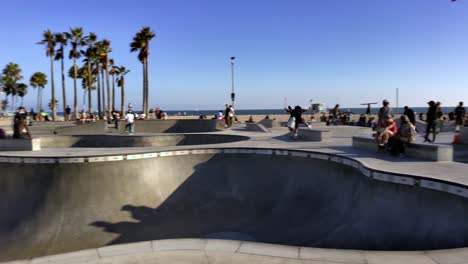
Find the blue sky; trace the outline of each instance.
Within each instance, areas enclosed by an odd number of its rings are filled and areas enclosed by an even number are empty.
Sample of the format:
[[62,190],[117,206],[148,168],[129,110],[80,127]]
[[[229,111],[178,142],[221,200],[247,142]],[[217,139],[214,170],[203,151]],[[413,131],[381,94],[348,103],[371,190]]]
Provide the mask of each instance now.
[[[12,61],[21,65],[26,83],[36,70],[50,74],[49,63],[43,46],[36,45],[45,29],[59,32],[81,25],[86,32],[95,32],[99,37],[112,40],[112,59],[131,70],[127,78],[127,100],[138,107],[141,103],[142,67],[135,54],[129,52],[129,44],[136,32],[144,26],[150,26],[157,35],[151,43],[150,66],[150,107],[159,106],[167,110],[218,109],[228,102],[231,87],[230,56],[236,56],[235,73],[236,105],[238,109],[267,108],[282,108],[285,96],[290,104],[306,105],[311,100],[332,105],[339,103],[345,107],[358,107],[361,102],[381,101],[384,97],[395,103],[395,87],[400,89],[400,105],[423,106],[429,100],[441,101],[444,106],[453,106],[460,100],[468,101],[468,1],[462,0],[452,3],[448,0],[240,0],[233,1],[215,0],[167,0],[101,1],[81,0],[72,5],[69,1],[47,0],[16,0],[3,2],[1,15],[0,68]],[[35,106],[36,91],[31,86],[24,105]],[[68,103],[72,104],[73,80],[67,78]],[[59,91],[57,95],[61,105],[59,66],[56,62],[56,86]],[[44,103],[50,99],[50,85],[44,92]],[[82,91],[80,87],[78,99],[82,106]],[[71,61],[66,60],[66,68],[71,67]]]

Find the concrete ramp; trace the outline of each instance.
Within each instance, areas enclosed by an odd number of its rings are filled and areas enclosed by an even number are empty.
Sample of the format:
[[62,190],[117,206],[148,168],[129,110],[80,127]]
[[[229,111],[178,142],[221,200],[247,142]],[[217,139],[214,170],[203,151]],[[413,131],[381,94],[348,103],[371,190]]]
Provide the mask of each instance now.
[[225,153],[211,154],[199,150],[196,155],[179,152],[167,153],[160,157],[137,155],[130,160],[110,161],[88,159],[74,163],[21,163],[1,163],[0,198],[0,261],[22,259],[123,243],[170,238],[245,238],[257,242],[318,247],[382,250],[412,250],[462,247],[468,245],[468,199],[451,194],[399,184],[371,180],[352,167],[330,161],[293,156]]

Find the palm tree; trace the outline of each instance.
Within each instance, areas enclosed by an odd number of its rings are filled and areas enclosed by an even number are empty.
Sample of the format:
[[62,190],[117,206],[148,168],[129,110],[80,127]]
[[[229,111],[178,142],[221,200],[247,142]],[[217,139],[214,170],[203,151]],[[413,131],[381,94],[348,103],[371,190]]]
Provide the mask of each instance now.
[[121,87],[121,116],[125,116],[125,75],[130,71],[123,66],[119,66],[121,67],[115,67],[118,78],[117,79],[117,86],[120,87]]
[[[87,50],[84,52],[82,52],[82,55],[85,55],[88,60],[87,64],[86,62],[88,72],[87,75],[87,81],[88,85],[93,83],[92,78],[93,78],[92,73],[92,68],[91,61],[94,56],[94,44],[97,38],[96,34],[92,32],[90,32],[89,36],[87,36],[83,38],[84,44],[88,46]],[[88,90],[88,112],[90,113],[93,111],[92,106],[92,99],[91,94],[92,86],[87,86]]]
[[[56,51],[55,60],[60,60],[61,62],[61,69],[62,89],[63,109],[63,113],[64,113],[67,106],[66,99],[65,75],[64,70],[64,60],[65,54],[64,49],[67,44],[68,44],[68,40],[66,36],[66,33],[55,33],[55,42],[60,45],[59,49]],[[68,115],[64,114],[65,121],[68,121]]]
[[[96,81],[96,79],[93,74],[90,79],[89,77],[88,79],[88,74],[87,65],[82,66],[84,67],[77,68],[76,72],[76,76],[75,73],[75,67],[73,66],[69,69],[68,74],[69,77],[72,78],[76,77],[82,81],[81,86],[82,87],[84,91],[83,96],[83,102],[84,106],[86,104],[86,100],[84,96],[85,96],[87,91],[91,90],[95,90],[95,86],[94,85]],[[91,81],[91,83],[88,82]]]
[[149,83],[148,78],[148,70],[149,48],[149,41],[157,35],[151,31],[150,27],[143,27],[135,36],[130,44],[130,51],[133,52],[139,51],[138,58],[143,65],[143,110],[146,115],[148,114]]
[[[55,94],[54,75],[54,60],[56,40],[55,41],[54,34],[49,30],[47,30],[43,32],[43,40],[36,44],[45,45],[46,49],[46,57],[50,57],[51,69],[51,85],[52,95],[51,102],[56,102]],[[52,118],[55,122],[56,114],[56,106],[54,103],[52,106]]]
[[[106,75],[107,99],[107,117],[111,116],[111,112],[113,107],[111,104],[111,97],[109,73],[109,63],[108,54],[113,51],[110,47],[111,42],[109,40],[105,39],[101,41],[101,43],[99,51],[100,61],[102,65],[102,69],[104,70]],[[103,98],[104,96],[104,91],[103,93]]]
[[42,91],[47,84],[48,83],[46,74],[41,72],[36,72],[31,76],[30,81],[30,85],[33,87],[38,89],[37,98],[37,106],[36,110],[39,111],[42,109]]
[[99,41],[94,44],[92,57],[91,57],[93,65],[96,67],[93,71],[94,75],[95,73],[97,77],[97,82],[98,110],[98,114],[100,118],[103,118],[103,112],[105,112],[101,110],[105,109],[104,90],[104,84],[101,85],[101,80],[104,80],[103,75],[101,79],[101,70],[102,72],[101,63],[102,41]]
[[71,78],[75,79],[74,80],[74,114],[75,118],[78,118],[78,100],[77,89],[78,67],[76,61],[81,56],[80,52],[79,47],[85,45],[83,37],[83,31],[81,27],[78,27],[74,28],[70,28],[70,32],[66,32],[65,34],[71,45],[71,48],[69,54],[69,59],[73,59],[73,74]]
[[2,75],[0,79],[0,85],[6,94],[6,99],[8,95],[11,95],[12,99],[12,105],[11,103],[13,110],[15,107],[15,96],[20,92],[18,91],[26,85],[22,83],[18,83],[19,81],[23,79],[23,77],[21,74],[21,69],[18,64],[14,63],[10,62],[12,63],[7,64],[3,70],[2,71]]
[[28,90],[28,86],[26,84],[22,83],[19,83],[17,87],[18,91],[18,95],[21,99],[21,104],[19,105],[24,106],[23,101],[25,95],[27,94]]

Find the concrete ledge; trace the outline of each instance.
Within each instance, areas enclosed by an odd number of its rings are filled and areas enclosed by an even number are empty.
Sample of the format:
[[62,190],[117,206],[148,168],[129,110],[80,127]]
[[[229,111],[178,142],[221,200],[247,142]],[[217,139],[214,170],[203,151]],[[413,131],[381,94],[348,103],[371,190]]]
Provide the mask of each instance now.
[[250,254],[270,256],[286,258],[299,259],[299,247],[268,244],[251,242],[243,242],[238,250],[239,253],[243,253]]
[[260,124],[267,128],[281,127],[281,123],[280,125],[279,121],[272,119],[264,119],[258,122],[258,124]]
[[31,139],[0,139],[0,151],[36,151],[41,150],[41,142],[39,138],[33,138]]
[[[453,161],[453,146],[434,144],[410,143],[406,149],[406,155],[409,157],[421,159],[425,160],[438,161]],[[372,151],[377,151],[377,146],[374,138],[370,137],[354,136],[352,139],[352,146],[356,148]]]
[[304,128],[299,128],[298,134],[299,134],[301,139],[303,139],[307,141],[316,141],[320,142],[327,141],[331,141],[332,133],[330,130],[320,130]]
[[246,129],[250,131],[263,132],[267,133],[271,131],[261,124],[257,123],[246,123]]

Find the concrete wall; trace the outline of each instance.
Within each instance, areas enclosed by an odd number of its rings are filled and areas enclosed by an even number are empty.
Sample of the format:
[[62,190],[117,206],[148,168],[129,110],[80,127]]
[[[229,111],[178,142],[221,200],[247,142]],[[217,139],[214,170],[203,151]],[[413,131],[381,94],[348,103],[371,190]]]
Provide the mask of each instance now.
[[[188,133],[211,132],[218,131],[219,127],[218,120],[214,120],[210,119],[206,120],[200,120],[196,119],[192,120],[172,120],[136,120],[135,127],[136,125],[136,133]],[[54,130],[60,135],[87,134],[112,133],[125,133],[125,121],[119,121],[119,128],[115,129],[112,124],[108,125],[106,120],[99,120],[99,121],[70,128],[61,128]]]
[[131,136],[125,135],[110,135],[91,135],[59,136],[55,136],[41,137],[41,142],[42,148],[57,148],[80,147],[105,148],[120,147],[153,147],[166,146],[189,145],[215,144],[226,143],[247,140],[250,138],[244,136],[230,135],[204,134],[187,134],[165,135],[149,135],[141,136],[135,135]]

